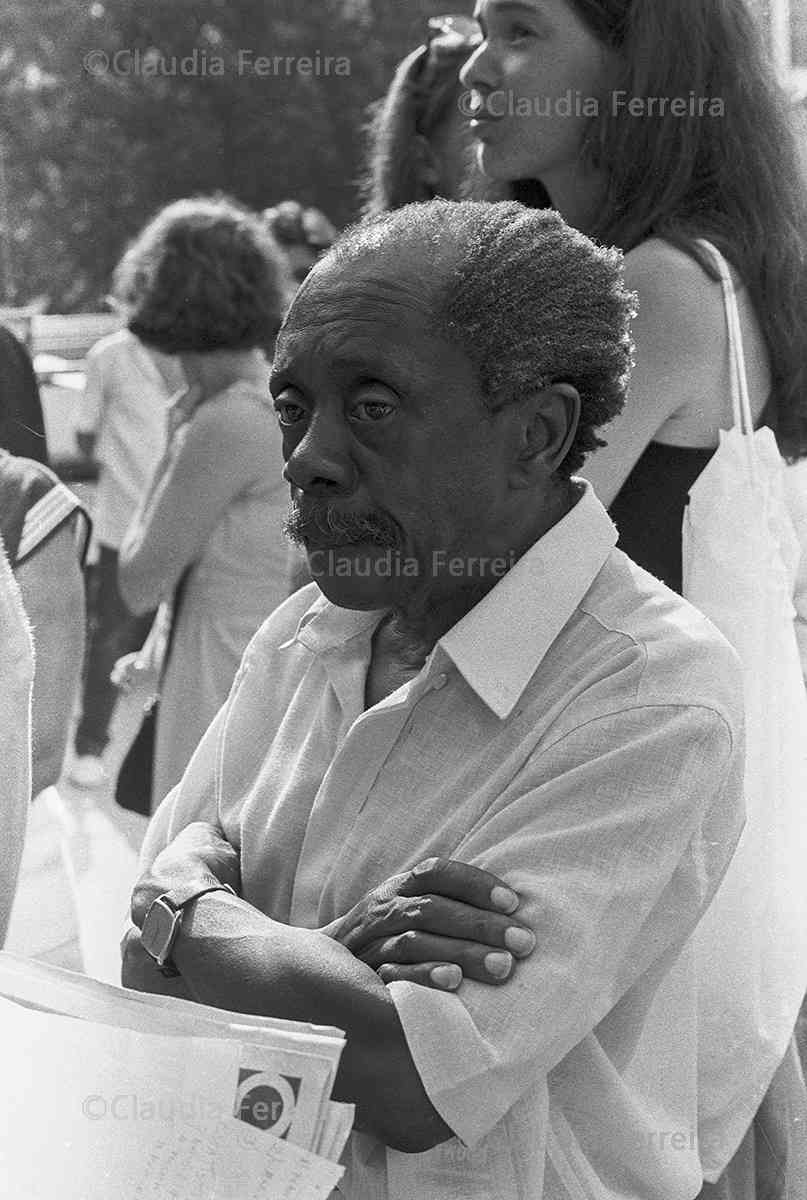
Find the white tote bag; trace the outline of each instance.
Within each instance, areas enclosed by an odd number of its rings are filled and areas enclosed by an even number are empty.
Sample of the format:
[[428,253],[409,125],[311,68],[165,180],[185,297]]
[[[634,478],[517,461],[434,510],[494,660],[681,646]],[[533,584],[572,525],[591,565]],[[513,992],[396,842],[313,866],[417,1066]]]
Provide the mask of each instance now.
[[801,553],[786,502],[785,469],[771,429],[753,430],[736,298],[726,261],[710,243],[701,243],[720,268],[729,335],[734,427],[720,434],[720,446],[691,491],[683,529],[683,593],[716,625],[739,653],[744,669],[747,746],[745,786],[747,819],[738,849],[722,884],[695,935],[698,966],[699,1110],[700,1155],[706,1180],[715,1182],[737,1149],[787,1048],[807,985],[807,703],[794,626],[793,593]]

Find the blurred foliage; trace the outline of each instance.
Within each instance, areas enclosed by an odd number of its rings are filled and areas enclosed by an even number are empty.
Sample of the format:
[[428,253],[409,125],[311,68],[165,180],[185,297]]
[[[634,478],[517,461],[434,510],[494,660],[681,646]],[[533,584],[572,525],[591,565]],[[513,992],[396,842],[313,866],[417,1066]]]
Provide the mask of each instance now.
[[[427,17],[446,10],[445,0],[319,0],[307,4],[286,0],[4,0],[0,9],[0,78],[4,117],[0,132],[0,302],[24,304],[40,296],[52,311],[99,309],[113,268],[126,242],[160,206],[184,195],[221,189],[258,209],[290,197],[321,208],[340,227],[355,216],[367,105],[384,93],[397,61],[422,40]],[[275,56],[312,59],[310,67],[271,62]],[[472,1],[461,0],[453,9],[471,11]]]
[[[308,0],[4,0],[0,0],[0,80],[4,117],[0,130],[0,302],[23,304],[41,297],[53,312],[99,309],[112,269],[127,241],[162,204],[181,196],[220,189],[259,209],[290,197],[320,208],[340,227],[355,216],[367,105],[384,93],[398,60],[423,40],[427,17],[446,10],[472,11],[472,0]],[[807,64],[807,0],[792,0],[795,61]],[[257,58],[313,59],[309,75],[287,70],[285,63],[258,74]]]
[[792,0],[791,19],[793,30],[792,56],[794,65],[802,69],[807,69],[807,0]]

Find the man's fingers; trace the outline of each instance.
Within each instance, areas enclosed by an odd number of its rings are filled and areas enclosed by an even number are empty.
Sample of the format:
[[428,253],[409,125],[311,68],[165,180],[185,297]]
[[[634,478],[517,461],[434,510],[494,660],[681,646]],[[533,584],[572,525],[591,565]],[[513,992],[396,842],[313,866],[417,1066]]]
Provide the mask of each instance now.
[[416,965],[382,964],[376,972],[385,984],[401,981],[414,983],[444,991],[455,991],[462,981],[462,971],[457,965],[445,963],[424,963]]
[[526,957],[535,948],[535,938],[531,930],[511,917],[440,896],[424,896],[408,898],[399,898],[375,932],[375,937],[390,936],[411,930],[510,950],[518,957]]
[[433,858],[416,865],[401,885],[399,894],[410,896],[432,893],[454,899],[480,908],[512,914],[519,905],[519,896],[499,878],[487,871],[453,860]]
[[417,932],[409,932],[372,943],[357,956],[375,970],[384,965],[394,964],[411,966],[436,963],[453,964],[460,968],[464,977],[488,984],[504,984],[511,975],[515,961],[513,955],[499,948],[450,938],[444,938]]
[[391,899],[379,900],[360,911],[361,919],[341,941],[355,954],[359,954],[368,946],[381,940],[414,931],[506,949],[518,957],[526,957],[535,948],[535,937],[530,929],[509,916],[438,895],[419,895],[410,897],[397,896]]

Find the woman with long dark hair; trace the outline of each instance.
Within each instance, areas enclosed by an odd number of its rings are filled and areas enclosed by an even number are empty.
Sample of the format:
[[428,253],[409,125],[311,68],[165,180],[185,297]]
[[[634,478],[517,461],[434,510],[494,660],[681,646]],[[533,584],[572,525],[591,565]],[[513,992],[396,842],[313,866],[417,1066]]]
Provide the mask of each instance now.
[[459,69],[481,38],[473,18],[451,15],[429,19],[426,42],[403,58],[384,97],[373,105],[367,131],[366,165],[361,187],[364,215],[368,216],[437,197],[458,198],[470,165],[472,144],[461,102],[465,90],[459,79]]
[[[585,471],[619,527],[621,549],[676,590],[682,589],[681,523],[690,489],[713,455],[722,429],[732,426],[729,342],[719,266],[704,239],[727,261],[737,297],[753,424],[771,426],[786,460],[807,457],[807,192],[787,99],[775,83],[757,21],[744,0],[523,0],[518,4],[481,0],[476,9],[484,40],[463,68],[480,167],[493,192],[533,203],[537,188],[571,225],[624,251],[627,283],[640,297],[635,327],[636,359],[627,406],[608,428],[608,442],[586,463]],[[803,1188],[807,1139],[797,1117],[805,1089],[792,1043],[757,1119],[714,1193],[723,1197],[795,1195],[789,1188]],[[717,1146],[706,1157],[723,1162],[732,1146]],[[502,287],[518,289],[518,280],[502,279]]]
[[[785,96],[774,83],[756,21],[744,0],[528,0],[516,8],[489,0],[478,7],[486,39],[462,69],[483,175],[527,203],[538,180],[564,218],[601,242],[615,244],[625,252],[627,281],[639,294],[640,312],[633,329],[637,347],[629,406],[609,429],[608,444],[590,460],[586,471],[606,505],[617,505],[623,548],[645,566],[651,535],[647,525],[666,492],[667,511],[677,509],[670,554],[680,549],[680,518],[689,485],[701,470],[727,419],[726,329],[718,274],[697,239],[707,238],[729,260],[740,295],[741,325],[749,363],[751,400],[755,419],[773,426],[783,453],[792,460],[807,455],[807,189]],[[635,468],[642,478],[628,482],[631,495],[647,486],[652,493],[638,528],[620,493]],[[687,473],[658,446],[697,451]],[[677,479],[674,507],[667,478],[659,489],[659,469]],[[657,572],[680,588],[680,567]],[[652,479],[641,458],[650,449]]]

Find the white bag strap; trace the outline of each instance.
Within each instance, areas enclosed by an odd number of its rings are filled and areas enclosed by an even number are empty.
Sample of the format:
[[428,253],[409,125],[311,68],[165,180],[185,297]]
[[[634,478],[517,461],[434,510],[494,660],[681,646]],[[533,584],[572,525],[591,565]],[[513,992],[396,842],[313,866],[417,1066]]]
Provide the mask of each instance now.
[[712,257],[720,276],[728,332],[731,367],[731,392],[734,425],[743,433],[749,435],[753,433],[754,429],[749,396],[744,351],[735,288],[726,260],[717,248],[706,239],[699,239],[698,243]]

